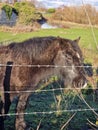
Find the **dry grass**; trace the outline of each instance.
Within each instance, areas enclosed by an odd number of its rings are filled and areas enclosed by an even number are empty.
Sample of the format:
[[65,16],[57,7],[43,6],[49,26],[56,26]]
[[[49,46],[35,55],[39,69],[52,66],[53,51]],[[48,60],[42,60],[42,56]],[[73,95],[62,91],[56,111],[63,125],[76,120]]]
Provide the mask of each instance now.
[[21,26],[10,27],[6,26],[2,26],[1,28],[0,26],[0,30],[4,32],[11,32],[15,33],[26,32],[32,32],[33,30],[33,28],[28,26],[23,26],[19,27]]
[[20,25],[12,26],[14,27],[6,26],[1,26],[0,29],[1,32],[9,32],[15,33],[19,33],[23,32],[21,33],[32,32],[40,29],[40,25],[37,23],[36,23],[32,26]]

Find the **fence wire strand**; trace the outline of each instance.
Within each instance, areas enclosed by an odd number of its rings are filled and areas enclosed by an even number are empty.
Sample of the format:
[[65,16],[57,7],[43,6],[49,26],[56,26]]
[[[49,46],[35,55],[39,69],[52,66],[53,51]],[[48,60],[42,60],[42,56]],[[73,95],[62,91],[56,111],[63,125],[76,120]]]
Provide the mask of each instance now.
[[[33,67],[36,68],[34,67],[40,68],[40,67],[44,68],[42,67],[49,68],[64,68],[71,67],[73,66],[60,65],[41,65],[39,64],[35,65],[31,64],[33,65],[27,64],[21,64],[23,65],[19,64],[9,64],[11,65],[5,64],[0,64],[0,67]],[[92,66],[88,65],[84,66],[86,65],[82,65],[80,66],[76,66],[74,67],[81,68],[98,68],[98,66]]]
[[[34,90],[28,90],[20,91],[22,90],[18,91],[17,90],[15,91],[7,91],[3,92],[5,91],[0,91],[0,93],[8,93],[11,94],[9,93],[13,94],[18,93],[16,94],[23,93],[33,93],[46,92],[53,92],[54,94],[54,91],[58,91],[71,90],[85,90],[83,89],[88,90],[97,90],[97,88],[84,88],[80,87],[82,88],[56,88],[50,89],[46,89],[40,90],[42,89]],[[63,96],[63,98],[64,98],[64,97]]]
[[94,108],[90,109],[77,109],[65,110],[67,109],[63,110],[59,110],[51,111],[47,111],[37,112],[39,111],[35,112],[31,112],[19,113],[12,113],[4,114],[0,114],[0,118],[2,116],[11,116],[24,115],[30,115],[43,114],[49,115],[50,114],[57,113],[61,112],[60,113],[73,112],[79,112],[90,111],[95,110],[93,111],[98,111],[98,108]]
[[88,22],[91,28],[92,36],[93,34],[93,39],[94,39],[97,50],[98,50],[98,43],[95,35],[94,28],[92,24],[91,20],[89,16],[89,14],[85,6],[86,5],[85,2],[86,4],[85,0],[80,0],[82,1],[82,5],[83,5],[86,16],[87,16]]
[[[62,113],[69,112],[73,112],[71,113],[75,112],[70,119],[74,117],[77,112],[92,111],[97,117],[98,115],[95,111],[98,111],[98,108],[92,108],[86,101],[83,96],[82,92],[79,92],[78,91],[78,97],[87,105],[89,109],[79,109],[63,110],[47,111],[39,112],[35,111],[37,112],[31,112],[27,113],[29,112],[21,113],[12,113],[4,114],[0,114],[0,118],[2,116],[9,116],[24,115],[28,115],[43,114],[51,114],[60,112]],[[52,85],[52,89],[44,90],[34,90],[18,91],[0,91],[2,93],[26,93],[24,92],[28,93],[35,92],[33,93],[40,92],[51,92],[52,90],[54,97],[55,102],[57,105],[57,103],[56,99],[55,94],[54,92],[60,90],[61,92],[62,97],[64,100],[64,96],[62,91],[67,89],[69,90],[73,90],[73,88],[63,88],[60,86],[60,88],[56,88],[55,90]],[[20,65],[16,64],[12,65],[0,64],[0,67],[7,67],[5,66],[14,67],[35,67],[39,68],[42,67],[50,68],[52,67],[59,68],[63,67],[62,68],[72,67],[73,66],[68,66],[52,65],[24,65],[26,64]],[[89,24],[91,28],[92,33],[94,41],[95,41],[96,47],[98,50],[98,45],[97,40],[95,35],[93,26],[90,19],[89,15],[85,6],[85,0],[82,0],[82,2],[86,16],[87,16]],[[82,67],[85,68],[83,67],[87,68],[91,67],[94,68],[98,68],[98,66],[92,66],[86,65],[88,66],[76,66],[74,67],[78,67],[80,68]],[[84,89],[82,88],[74,88],[75,90],[79,90]],[[84,88],[86,89],[93,89],[91,88]],[[70,120],[66,121],[69,123]],[[62,129],[61,130],[64,128],[62,126]],[[80,96],[79,94],[80,93]],[[65,128],[65,125],[64,126]]]

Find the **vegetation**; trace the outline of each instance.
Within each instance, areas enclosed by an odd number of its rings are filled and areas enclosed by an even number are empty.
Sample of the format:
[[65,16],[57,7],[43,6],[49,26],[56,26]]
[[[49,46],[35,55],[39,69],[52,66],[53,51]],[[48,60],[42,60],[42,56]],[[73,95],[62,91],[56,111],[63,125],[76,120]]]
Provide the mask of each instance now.
[[31,26],[36,22],[39,20],[41,20],[43,17],[41,13],[37,11],[36,7],[31,3],[29,2],[23,2],[19,3],[21,2],[17,2],[14,4],[14,8],[17,10],[18,14],[18,23],[24,25],[31,25]]
[[[85,103],[83,101],[77,92],[78,91],[72,90],[62,91],[58,90],[53,92],[54,91],[48,92],[50,91],[45,92],[41,92],[33,93],[32,94],[29,99],[27,104],[26,111],[28,113],[32,112],[31,113],[30,115],[25,115],[25,119],[27,123],[31,128],[32,129],[36,130],[39,123],[40,121],[40,126],[39,130],[51,130],[49,129],[56,130],[60,130],[62,127],[75,112],[78,108],[78,110],[85,109],[89,109]],[[86,124],[88,123],[87,119],[91,120],[94,124],[96,121],[96,117],[92,111],[91,110],[89,111],[82,111],[76,112],[76,114],[74,118],[71,121],[63,130],[80,130],[84,129],[86,130],[87,126],[88,128],[90,127]],[[96,103],[93,99],[95,98],[92,88],[91,87],[90,93],[88,93],[89,89],[85,90],[82,90],[82,93],[85,99],[89,105],[93,108],[97,108],[97,101]],[[14,130],[14,124],[15,116],[10,116],[9,118],[5,120],[5,130]],[[47,90],[60,87],[58,83],[59,82],[54,82],[54,83],[49,85],[45,88],[43,89]],[[8,113],[13,113],[15,112],[15,108],[17,101],[17,99],[15,99],[10,108],[10,112]],[[53,113],[46,113],[48,114],[40,113],[41,112],[51,112],[54,111]],[[37,113],[34,112],[39,112],[39,114]],[[69,111],[71,110],[73,110],[74,111]],[[66,111],[67,109],[68,111]],[[57,111],[59,112],[56,112]]]
[[[25,115],[25,119],[31,128],[32,129],[36,130],[38,125],[40,125],[40,130],[51,130],[49,129],[56,130],[85,130],[89,127],[87,119],[91,120],[95,125],[96,119],[96,118],[95,114],[91,111],[82,111],[76,112],[75,116],[64,129],[61,129],[68,120],[75,112],[76,111],[67,112],[69,111],[62,111],[65,110],[88,109],[89,109],[82,99],[79,95],[80,91],[71,90],[63,91],[59,90],[57,91],[32,93],[32,94],[28,101],[27,105],[26,112],[31,112],[33,113],[29,115]],[[61,8],[55,9],[39,9],[44,12],[46,11],[47,13],[43,15],[48,19],[50,23],[59,25],[57,26],[63,25],[64,28],[51,29],[42,30],[38,30],[34,32],[22,33],[17,33],[17,29],[14,26],[14,31],[10,32],[5,29],[5,27],[0,27],[0,42],[3,44],[8,44],[11,42],[18,42],[23,41],[30,38],[40,36],[40,37],[45,36],[60,36],[66,38],[75,39],[81,36],[81,40],[80,40],[79,44],[82,50],[85,60],[85,62],[92,66],[93,65],[98,66],[98,52],[96,43],[93,37],[93,35],[90,27],[87,25],[88,23],[87,15],[83,9],[83,8],[87,8],[86,9],[93,25],[98,25],[98,11],[93,7],[89,5],[84,6],[86,7],[81,6],[77,7],[67,7],[65,6]],[[36,1],[34,0],[34,4],[33,4],[26,2],[20,2],[22,3],[17,2],[12,6],[11,6],[7,4],[3,5],[2,9],[5,10],[8,19],[10,19],[12,14],[12,11],[16,12],[18,16],[18,24],[21,24],[21,26],[28,25],[32,26],[43,17],[38,8],[37,10],[35,6]],[[92,69],[92,74],[90,78],[89,79],[90,83],[88,84],[87,89],[82,89],[81,91],[85,100],[86,100],[89,105],[93,108],[98,108],[98,100],[94,100],[96,99],[95,91],[92,89],[95,85],[96,86],[98,87],[98,68],[94,69],[96,70]],[[14,126],[15,116],[10,116],[6,118],[5,123],[5,130],[14,130]],[[47,89],[60,88],[61,83],[60,85],[58,82],[51,83],[51,81],[55,79],[54,78],[53,76],[50,80],[50,84],[46,87],[42,87],[45,85],[40,84],[40,88],[43,89]],[[18,98],[16,98],[11,105],[9,113],[15,113],[15,110]],[[94,27],[95,38],[96,36],[96,41],[98,41],[98,29]],[[54,111],[53,113],[43,114],[39,114],[33,112],[38,112],[42,111],[49,112]],[[93,75],[96,73],[97,76]],[[56,78],[55,80],[59,80],[55,77]],[[94,76],[96,77],[91,77]],[[95,81],[92,80],[94,79]],[[57,111],[59,112],[54,112]]]
[[[63,21],[67,21],[76,23],[85,24],[89,24],[88,17],[89,15],[89,20],[90,18],[92,24],[95,25],[97,24],[98,26],[98,12],[95,7],[92,6],[87,4],[88,5],[82,6],[66,6],[59,8],[55,11],[56,12],[52,14],[51,17],[48,17],[51,23],[52,22],[56,20],[60,22],[59,23]],[[86,8],[86,13],[85,11]]]
[[[85,58],[85,62],[86,62],[97,65],[98,58],[97,55],[98,53],[95,42],[93,38],[93,36],[90,28],[88,27],[84,28],[86,27],[78,27],[74,26],[76,27],[72,27],[69,29],[62,29],[64,28],[52,29],[51,30],[49,29],[41,30],[33,32],[25,33],[18,33],[18,34],[14,32],[14,35],[13,33],[5,32],[0,32],[0,42],[4,42],[4,40],[6,45],[7,44],[9,43],[7,42],[6,41],[12,42],[10,41],[18,41],[16,42],[22,41],[28,39],[32,37],[43,36],[60,36],[66,38],[75,39],[79,37],[80,35],[81,37],[79,44],[83,52]],[[94,28],[95,35],[96,37],[97,42],[98,40],[98,35],[97,37],[98,32],[97,28]],[[17,33],[17,30],[16,31]]]
[[55,13],[56,10],[53,8],[49,8],[47,11],[47,13]]
[[12,15],[12,11],[13,9],[10,5],[6,4],[2,7],[2,10],[4,10],[8,19],[10,19]]
[[[13,6],[8,4],[3,5],[3,9],[4,9],[6,13],[8,18],[10,18],[13,10],[15,12],[19,15],[19,19],[18,22],[24,24],[28,25],[26,24],[32,25],[30,24],[34,22],[32,21],[35,21],[40,18],[41,20],[42,16],[43,15],[39,15],[38,12],[40,12],[40,11],[45,13],[46,12],[48,14],[52,14],[47,16],[50,16],[48,17],[47,17],[49,21],[49,22],[54,23],[56,21],[58,21],[60,26],[62,21],[67,21],[76,23],[85,24],[89,24],[88,15],[90,20],[93,25],[98,25],[98,12],[95,7],[92,6],[88,4],[83,6],[64,6],[56,9],[52,8],[46,9],[40,6],[41,5],[40,2],[37,2],[34,0],[31,2],[15,2]],[[40,8],[36,8],[36,4],[38,7]]]
[[8,19],[10,19],[12,15],[12,12],[15,12],[18,16],[18,21],[17,19],[18,24],[27,25],[31,25],[31,26],[36,22],[39,20],[41,20],[43,17],[41,13],[37,11],[36,6],[29,2],[15,2],[15,4],[13,6],[8,4],[4,4],[2,7],[2,8],[6,13],[6,17],[7,15]]

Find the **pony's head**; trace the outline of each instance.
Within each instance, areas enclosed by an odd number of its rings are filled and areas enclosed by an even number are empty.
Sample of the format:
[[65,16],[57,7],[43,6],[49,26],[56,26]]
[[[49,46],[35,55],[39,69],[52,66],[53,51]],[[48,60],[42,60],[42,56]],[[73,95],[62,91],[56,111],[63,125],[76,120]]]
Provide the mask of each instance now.
[[77,39],[72,41],[72,40],[65,39],[59,38],[60,42],[59,41],[60,45],[59,43],[60,48],[58,52],[58,54],[56,58],[56,64],[63,66],[63,67],[60,68],[60,74],[62,78],[64,81],[65,86],[78,87],[84,87],[86,85],[86,81],[84,68],[83,63],[83,58],[81,50],[78,45],[78,43],[80,39],[80,38]]

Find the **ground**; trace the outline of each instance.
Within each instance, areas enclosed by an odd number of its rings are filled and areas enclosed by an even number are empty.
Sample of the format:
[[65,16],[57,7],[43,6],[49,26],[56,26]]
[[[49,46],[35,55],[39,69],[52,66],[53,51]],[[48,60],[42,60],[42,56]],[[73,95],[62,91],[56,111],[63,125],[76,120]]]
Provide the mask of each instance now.
[[[32,114],[26,115],[25,114],[25,119],[26,121],[32,129],[37,130],[38,130],[38,126],[40,126],[40,130],[60,130],[72,115],[76,112],[75,116],[67,126],[67,129],[65,126],[63,130],[85,130],[89,127],[87,119],[91,120],[95,125],[96,121],[96,117],[92,110],[77,111],[77,113],[75,110],[85,109],[89,109],[89,107],[84,103],[79,94],[77,96],[77,91],[72,90],[68,91],[64,91],[58,90],[59,91],[42,92],[32,93],[32,94],[28,101],[26,109],[26,113],[27,112]],[[32,37],[43,36],[60,36],[66,38],[75,39],[81,36],[81,40],[80,40],[79,44],[83,52],[84,58],[84,62],[92,64],[90,65],[95,66],[97,67],[93,69],[94,75],[93,77],[89,77],[89,83],[88,88],[89,86],[92,88],[88,89],[82,90],[82,93],[84,98],[91,107],[97,109],[96,111],[98,114],[98,99],[96,102],[95,98],[96,100],[95,92],[91,89],[97,84],[98,80],[98,74],[96,77],[96,69],[98,66],[98,53],[96,41],[98,41],[98,29],[94,27],[94,31],[96,39],[94,39],[91,28],[90,27],[78,26],[77,27],[76,25],[69,28],[49,29],[42,30],[38,30],[34,32],[22,33],[17,33],[17,29],[14,33],[10,32],[6,32],[0,31],[0,42],[4,44],[8,44],[13,41],[15,41],[19,42]],[[5,126],[6,126],[5,130],[14,130],[14,122],[15,116],[8,116],[5,121]],[[17,97],[13,102],[10,108],[10,112],[8,113],[14,113],[17,100]],[[54,88],[60,87],[59,85],[58,87],[57,82],[52,84],[54,85],[53,86],[49,85],[49,86],[43,89],[48,90]],[[72,110],[74,111],[69,111],[65,112],[64,110]],[[39,113],[33,113],[36,112],[43,112],[38,114]],[[52,113],[51,112],[51,111],[57,111]],[[43,111],[47,113],[47,114],[43,113],[44,112]]]

